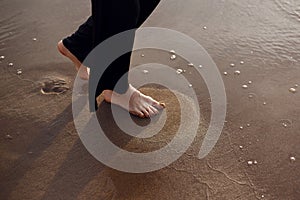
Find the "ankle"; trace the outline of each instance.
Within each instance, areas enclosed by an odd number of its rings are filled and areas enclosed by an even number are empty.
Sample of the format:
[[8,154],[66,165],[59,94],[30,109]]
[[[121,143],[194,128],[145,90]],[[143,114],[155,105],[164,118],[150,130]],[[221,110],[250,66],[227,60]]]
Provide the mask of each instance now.
[[57,48],[60,53],[65,56],[65,51],[64,46],[62,40],[60,40],[57,44]]
[[105,101],[111,103],[112,99],[112,97],[113,91],[111,90],[104,90],[102,93],[103,97]]

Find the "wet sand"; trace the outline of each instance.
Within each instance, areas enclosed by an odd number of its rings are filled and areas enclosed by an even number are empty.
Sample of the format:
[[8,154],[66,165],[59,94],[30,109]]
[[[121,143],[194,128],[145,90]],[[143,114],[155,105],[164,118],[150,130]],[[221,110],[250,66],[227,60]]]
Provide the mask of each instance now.
[[[181,1],[167,0],[163,1],[145,25],[165,27],[185,33],[200,43],[209,53],[217,65],[221,73],[228,72],[227,76],[223,75],[228,100],[227,121],[219,141],[213,150],[206,158],[199,160],[197,155],[210,119],[210,104],[209,95],[203,80],[195,80],[187,67],[187,75],[192,80],[199,99],[202,117],[197,137],[187,152],[178,160],[171,165],[159,171],[142,174],[132,174],[115,171],[103,165],[92,157],[81,143],[74,126],[72,112],[72,84],[76,73],[74,67],[56,51],[56,44],[61,38],[75,30],[89,15],[90,6],[88,1],[70,0],[65,1],[35,0],[20,1],[14,0],[3,0],[0,4],[0,54],[6,57],[0,61],[0,156],[0,199],[163,199],[279,199],[294,200],[299,199],[300,177],[300,133],[299,112],[300,100],[300,87],[296,93],[289,92],[290,88],[300,84],[300,4],[297,0],[253,1],[201,1],[193,0]],[[167,112],[170,121],[166,125],[165,132],[146,146],[140,141],[122,135],[113,122],[109,112],[110,106],[105,103],[101,104],[99,114],[100,121],[110,128],[111,139],[120,146],[137,151],[156,149],[170,140],[180,120],[177,108],[171,105],[177,102],[174,96],[162,89],[144,88],[145,92],[167,103]],[[136,52],[133,57],[133,66],[149,61],[148,58],[176,67],[183,65],[184,61],[179,59],[174,64],[166,55],[156,51],[144,50],[145,58],[140,57],[140,52]],[[60,95],[45,95],[40,92],[44,82],[50,80],[64,80],[63,86],[70,88]],[[248,161],[257,161],[257,164],[248,165]],[[240,75],[233,75],[236,70],[242,71]],[[22,69],[22,74],[17,76],[17,69]],[[242,89],[242,84],[248,84],[248,89]],[[12,62],[14,66],[7,66]]]

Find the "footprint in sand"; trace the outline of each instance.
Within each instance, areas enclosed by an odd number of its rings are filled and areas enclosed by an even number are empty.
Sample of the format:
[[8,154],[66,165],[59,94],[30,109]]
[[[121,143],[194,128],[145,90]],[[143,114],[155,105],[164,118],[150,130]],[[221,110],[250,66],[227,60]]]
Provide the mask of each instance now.
[[67,83],[65,80],[57,78],[48,78],[47,80],[43,81],[41,91],[42,94],[49,95],[56,94],[60,94],[64,93],[69,90],[69,86],[68,88]]

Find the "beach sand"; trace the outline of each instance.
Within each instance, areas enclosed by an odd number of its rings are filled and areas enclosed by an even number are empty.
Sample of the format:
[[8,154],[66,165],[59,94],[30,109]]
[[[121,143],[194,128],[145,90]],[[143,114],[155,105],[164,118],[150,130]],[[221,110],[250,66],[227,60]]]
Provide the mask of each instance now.
[[[217,144],[207,157],[199,160],[197,156],[208,126],[211,111],[208,91],[202,79],[194,75],[189,67],[184,67],[186,76],[192,81],[200,103],[201,113],[201,121],[196,139],[186,153],[171,165],[155,172],[140,174],[133,174],[116,171],[105,166],[90,155],[79,139],[74,125],[72,111],[72,89],[76,72],[71,63],[57,52],[56,45],[59,40],[76,29],[90,15],[90,1],[68,0],[28,0],[24,1],[10,0],[2,0],[0,4],[0,54],[6,57],[0,61],[0,156],[0,199],[16,200],[61,199],[142,199],[239,199],[243,200],[262,199],[274,199],[297,200],[300,195],[300,125],[299,121],[300,91],[295,85],[300,85],[300,3],[295,0],[240,1],[228,0],[224,1],[196,0],[178,1],[172,0],[163,0],[144,26],[156,26],[176,30],[186,34],[193,38],[206,49],[217,65],[222,75],[227,95],[227,114],[225,127]],[[159,148],[172,139],[174,133],[180,122],[180,110],[175,96],[165,89],[146,87],[144,91],[167,104],[166,112],[169,120],[161,135],[153,138],[148,144],[121,134],[110,114],[110,105],[102,102],[98,111],[99,119],[108,129],[113,141],[121,147],[137,151],[147,151]],[[167,52],[163,53],[153,50],[145,50],[141,52],[135,52],[132,61],[132,66],[148,62],[152,59],[175,68],[184,65],[185,61],[181,59],[171,62]],[[41,89],[45,83],[61,85],[57,90],[63,94],[42,94]],[[299,91],[293,93],[288,91],[292,87]],[[17,75],[17,69],[22,69],[22,75]],[[248,84],[248,89],[243,89],[242,84]],[[241,71],[240,75],[233,74],[237,70]],[[248,161],[258,162],[249,166]]]

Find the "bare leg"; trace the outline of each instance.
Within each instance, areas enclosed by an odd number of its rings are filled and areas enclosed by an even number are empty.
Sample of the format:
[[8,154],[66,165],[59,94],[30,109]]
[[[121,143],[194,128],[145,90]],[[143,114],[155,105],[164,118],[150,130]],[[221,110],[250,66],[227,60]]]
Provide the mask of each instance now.
[[115,104],[127,110],[132,114],[138,116],[142,118],[146,118],[154,116],[158,114],[160,110],[165,108],[165,104],[164,103],[160,103],[152,98],[143,94],[131,85],[129,85],[129,88],[127,92],[123,94],[119,94],[111,90],[104,90],[102,94],[103,94],[105,101]]
[[84,80],[88,80],[89,78],[88,68],[82,65],[80,61],[65,47],[62,41],[59,41],[57,47],[60,53],[68,58],[72,61],[75,66],[76,69],[79,73],[80,78]]

